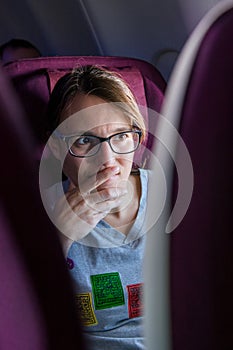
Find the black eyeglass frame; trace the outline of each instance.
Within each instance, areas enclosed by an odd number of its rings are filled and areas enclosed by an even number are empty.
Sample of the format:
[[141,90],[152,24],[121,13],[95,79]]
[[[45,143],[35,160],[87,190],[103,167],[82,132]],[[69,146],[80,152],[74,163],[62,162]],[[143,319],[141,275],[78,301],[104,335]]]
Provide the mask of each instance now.
[[[78,134],[70,135],[65,135],[61,134],[56,130],[55,129],[54,134],[55,136],[65,142],[70,155],[71,155],[78,158],[88,158],[96,155],[100,149],[100,144],[107,141],[112,151],[117,154],[127,154],[135,152],[138,148],[141,142],[142,132],[141,130],[129,130],[116,133],[106,138],[100,137],[93,135],[87,135],[89,134],[81,135],[76,135]],[[97,145],[98,145],[96,152],[94,154],[82,156],[74,154],[71,149],[69,145],[69,139],[70,139],[76,136],[94,137],[100,141]],[[127,152],[116,152],[112,147],[110,140],[115,136],[123,134],[127,134],[128,133],[135,133],[139,135],[138,145],[137,146],[134,150]]]

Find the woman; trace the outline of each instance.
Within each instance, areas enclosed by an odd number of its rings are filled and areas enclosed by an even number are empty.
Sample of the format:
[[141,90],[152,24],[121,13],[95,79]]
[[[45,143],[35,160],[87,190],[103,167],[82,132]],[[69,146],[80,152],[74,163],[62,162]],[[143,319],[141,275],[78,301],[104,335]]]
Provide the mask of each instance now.
[[73,279],[77,305],[91,349],[143,349],[142,314],[142,268],[145,243],[144,228],[146,209],[148,174],[146,170],[132,171],[134,154],[145,136],[145,124],[134,97],[126,83],[116,74],[101,68],[90,66],[75,69],[60,79],[53,90],[48,109],[48,123],[51,136],[49,142],[53,154],[61,162],[63,171],[67,178],[62,187],[56,184],[49,189],[49,198],[55,222],[60,231],[70,273]]

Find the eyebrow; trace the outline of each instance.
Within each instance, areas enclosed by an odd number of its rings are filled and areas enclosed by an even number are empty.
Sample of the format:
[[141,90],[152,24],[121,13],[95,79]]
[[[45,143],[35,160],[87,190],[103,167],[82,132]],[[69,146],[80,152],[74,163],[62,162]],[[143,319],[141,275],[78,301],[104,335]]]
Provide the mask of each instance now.
[[[123,128],[124,127],[120,127],[116,129],[111,133],[111,135],[116,133],[128,131],[130,130],[130,128],[126,129],[125,127]],[[88,136],[86,135],[91,136],[98,136],[97,134],[91,131],[85,131],[87,132],[83,132],[81,135]]]
[[[91,131],[77,131],[76,133],[67,135],[61,134],[59,133],[61,137],[65,137],[66,138],[76,136],[93,136],[100,137],[97,134]],[[110,136],[116,133],[124,132],[129,131],[131,130],[132,126],[131,127],[131,129],[130,127],[130,125],[128,129],[124,127],[125,128],[121,127],[120,127],[114,130],[110,135]]]

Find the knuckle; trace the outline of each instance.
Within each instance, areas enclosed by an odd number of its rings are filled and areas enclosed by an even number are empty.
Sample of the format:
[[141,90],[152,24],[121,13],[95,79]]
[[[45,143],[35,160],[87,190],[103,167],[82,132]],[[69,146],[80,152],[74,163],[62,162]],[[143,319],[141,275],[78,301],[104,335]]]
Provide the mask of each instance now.
[[118,195],[117,190],[114,188],[109,188],[104,190],[103,189],[102,197],[104,200],[113,199],[117,197]]

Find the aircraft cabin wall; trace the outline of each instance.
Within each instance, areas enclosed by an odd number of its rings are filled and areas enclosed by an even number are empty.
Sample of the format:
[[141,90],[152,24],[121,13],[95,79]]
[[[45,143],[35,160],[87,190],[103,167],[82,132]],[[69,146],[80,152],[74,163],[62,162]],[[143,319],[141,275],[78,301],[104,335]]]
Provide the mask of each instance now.
[[180,51],[188,36],[204,13],[220,0],[145,0],[141,1],[129,0],[78,0],[59,1],[53,0],[32,0],[28,1],[6,0],[1,5],[0,18],[1,24],[0,43],[3,43],[14,37],[24,38],[35,44],[41,51],[43,56],[56,55],[107,55],[126,56],[144,59],[155,65],[161,72],[166,80],[168,80],[171,70]]

